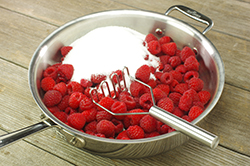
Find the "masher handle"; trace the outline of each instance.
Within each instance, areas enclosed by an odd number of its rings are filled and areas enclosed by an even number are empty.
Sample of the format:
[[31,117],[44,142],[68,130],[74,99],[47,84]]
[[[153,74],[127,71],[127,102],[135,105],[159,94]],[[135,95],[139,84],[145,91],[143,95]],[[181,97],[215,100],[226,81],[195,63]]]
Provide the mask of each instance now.
[[149,113],[152,116],[164,123],[190,137],[208,146],[213,149],[216,148],[219,143],[219,140],[218,136],[215,135],[193,124],[188,122],[185,120],[177,116],[162,109],[161,108],[154,105],[150,108]]

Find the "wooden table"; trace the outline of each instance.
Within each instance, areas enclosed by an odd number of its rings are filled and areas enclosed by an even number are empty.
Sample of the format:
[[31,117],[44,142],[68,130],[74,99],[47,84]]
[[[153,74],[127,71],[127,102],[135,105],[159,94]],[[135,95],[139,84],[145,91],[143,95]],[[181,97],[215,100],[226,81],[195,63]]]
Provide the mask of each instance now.
[[[250,69],[250,1],[226,0],[202,0],[198,1],[194,0],[181,0],[177,1],[173,0],[142,0],[144,1],[136,0],[131,1],[127,0],[72,0],[68,1],[52,0],[27,0],[23,1],[17,0],[0,0],[0,79],[0,108],[1,112],[0,121],[0,135],[37,123],[41,120],[39,116],[41,112],[34,101],[29,89],[28,80],[28,69],[29,63],[34,52],[45,37],[60,26],[71,20],[84,15],[105,10],[122,9],[134,9],[154,11],[160,13],[164,13],[170,6],[179,4],[190,7],[210,17],[215,23],[214,27],[206,35],[219,51],[224,62],[226,82],[222,96],[213,111],[209,114],[203,127],[220,137],[220,144],[214,151],[194,140],[191,140],[173,150],[151,157],[140,159],[113,159],[97,156],[78,149],[68,144],[57,137],[53,129],[51,129],[38,133],[0,150],[0,165],[100,165],[250,165]],[[204,28],[198,23],[187,18],[178,12],[174,12],[170,15],[182,19],[201,30]]]

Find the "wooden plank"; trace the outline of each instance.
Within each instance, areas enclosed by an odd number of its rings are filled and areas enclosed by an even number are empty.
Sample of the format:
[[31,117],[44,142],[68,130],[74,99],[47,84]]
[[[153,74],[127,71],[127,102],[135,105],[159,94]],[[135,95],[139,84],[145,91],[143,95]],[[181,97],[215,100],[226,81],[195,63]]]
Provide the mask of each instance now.
[[[32,166],[45,165],[55,166],[60,165],[69,166],[74,165],[49,153],[38,148],[28,143],[23,141],[18,142],[0,150],[0,165],[3,166],[18,166],[23,166],[34,165]],[[0,130],[0,134],[6,134],[6,133]]]

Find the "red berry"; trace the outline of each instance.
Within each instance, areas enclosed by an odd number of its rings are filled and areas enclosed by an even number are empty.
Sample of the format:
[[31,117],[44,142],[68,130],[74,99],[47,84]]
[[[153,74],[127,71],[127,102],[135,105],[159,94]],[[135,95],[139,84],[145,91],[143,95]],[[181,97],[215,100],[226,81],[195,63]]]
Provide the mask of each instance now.
[[173,112],[174,106],[173,102],[170,98],[166,97],[161,99],[160,99],[157,104],[157,106],[169,112]]
[[188,83],[189,88],[191,88],[198,92],[202,90],[204,86],[204,82],[199,78],[193,78],[189,80]]
[[182,62],[186,62],[185,61],[188,57],[193,56],[195,57],[195,54],[191,48],[187,46],[185,46],[181,51],[180,55],[181,53],[181,58]]
[[170,73],[167,72],[163,73],[160,79],[161,83],[166,84],[168,85],[172,83],[173,79],[173,75]]
[[170,89],[169,85],[163,84],[159,84],[155,87],[160,89],[167,95],[168,95],[170,91]]
[[211,95],[209,91],[204,90],[199,92],[198,91],[198,95],[202,104],[204,105],[207,104],[211,97]]
[[99,133],[104,134],[106,138],[113,137],[114,137],[115,133],[115,126],[111,121],[105,120],[101,120],[101,121],[97,123],[96,130],[97,128],[97,133]]
[[97,111],[96,108],[90,108],[92,109],[85,110],[81,113],[85,116],[86,120],[87,123],[88,121],[88,123],[92,121],[96,120]]
[[164,36],[159,39],[159,42],[162,46],[162,44],[169,43],[171,40],[172,39],[168,36]]
[[105,80],[107,76],[103,74],[92,74],[91,77],[91,82],[94,84],[99,84],[104,80]]
[[70,64],[62,64],[62,65],[58,67],[58,72],[59,76],[65,78],[67,81],[71,79],[73,75],[74,69],[72,65]]
[[168,72],[173,71],[173,67],[169,64],[165,64],[164,67],[163,71],[161,72]]
[[[110,97],[108,97],[108,96],[103,98],[97,103],[109,110],[111,110],[111,107],[115,101]],[[104,110],[102,108],[98,107],[98,110]]]
[[164,56],[160,56],[160,62],[164,65],[168,64],[170,57],[169,55],[162,55]]
[[172,113],[177,116],[180,117],[182,117],[185,113],[182,111],[177,107],[175,107]]
[[157,41],[158,40],[157,37],[155,37],[152,33],[148,33],[150,34],[147,34],[145,38],[145,42],[148,43],[151,41]]
[[199,69],[199,63],[195,57],[193,56],[191,56],[187,58],[184,63],[184,67],[189,71],[193,71],[191,70],[198,71]]
[[159,88],[155,88],[154,87],[153,92],[154,98],[156,103],[157,102],[161,99],[165,97],[167,97],[167,95],[164,91]]
[[150,109],[153,105],[153,101],[150,93],[146,93],[142,95],[139,100],[139,104],[144,108],[146,109]]
[[81,92],[82,93],[83,92],[83,88],[79,83],[75,81],[71,81],[68,85],[67,83],[67,93],[70,95],[75,92]]
[[184,82],[185,82],[189,83],[187,82],[192,78],[198,78],[199,77],[199,73],[196,71],[189,71],[185,73],[184,78]]
[[83,95],[83,97],[79,104],[80,110],[83,110],[81,111],[91,109],[93,106],[94,108],[94,105],[91,99],[89,98],[85,95]]
[[55,90],[50,90],[46,92],[43,99],[44,104],[48,107],[52,107],[60,103],[60,102],[62,98],[62,96],[60,92]]
[[148,48],[148,50],[151,54],[156,55],[160,53],[161,51],[161,46],[159,42],[155,40],[151,41],[150,41],[147,46]]
[[160,135],[159,132],[155,131],[150,133],[145,133],[145,138],[148,138],[158,136]]
[[135,81],[133,81],[130,86],[130,92],[133,97],[140,97],[145,91],[144,90],[144,86],[142,84]]
[[86,79],[82,79],[81,78],[80,83],[83,88],[91,87],[93,85],[92,82]]
[[55,111],[54,116],[57,118],[61,121],[65,123],[67,122],[68,115],[64,112],[56,112]]
[[121,132],[122,132],[124,127],[122,122],[116,119],[112,119],[112,122],[115,126],[115,133],[118,134]]
[[188,116],[189,116],[191,120],[193,120],[199,116],[203,111],[199,106],[193,106],[190,110],[188,114]]
[[174,106],[178,106],[179,101],[182,95],[182,94],[175,92],[173,92],[169,94],[169,98],[173,101]]
[[85,95],[80,92],[75,92],[71,94],[69,100],[69,106],[74,109],[77,109],[78,108],[81,101],[84,97]]
[[140,126],[146,133],[150,133],[151,132],[156,131],[157,123],[156,119],[149,115],[145,115],[140,121]]
[[127,136],[127,131],[125,130],[121,132],[120,132],[117,137],[116,139],[128,138],[129,140],[128,134]]
[[55,82],[53,78],[50,77],[46,77],[42,79],[41,84],[41,88],[45,91],[52,90],[56,83]]
[[175,68],[175,71],[177,71],[181,73],[181,74],[185,74],[187,71],[183,64],[180,65]]
[[175,70],[168,72],[171,73],[173,77],[173,79],[177,80],[179,83],[182,82],[183,78],[182,74],[179,72]]
[[63,95],[61,96],[65,96],[67,93],[67,85],[63,82],[59,82],[61,83],[57,83],[53,88],[53,90],[57,90],[58,91]]
[[48,110],[53,114],[56,112],[60,112],[60,109],[56,106],[52,107],[47,107]]
[[[127,112],[127,108],[125,103],[120,101],[116,101],[112,104],[111,109],[111,111],[114,113],[125,113]],[[118,115],[113,117],[115,117],[115,118],[119,120],[123,120],[125,117],[125,115]]]
[[113,115],[106,111],[98,111],[96,115],[96,119],[98,123],[100,121],[103,120],[109,120],[110,121],[112,119]]
[[63,46],[60,50],[61,52],[61,54],[64,58],[68,53],[73,47],[69,46],[68,46]]
[[61,101],[57,106],[61,111],[65,110],[68,106],[69,108],[69,100],[70,96],[69,95],[65,95],[62,99]]
[[177,48],[177,47],[176,43],[172,42],[168,43],[166,43],[161,45],[162,52],[168,55],[173,56],[175,55]]
[[[139,125],[140,121],[143,116],[146,116],[143,114],[138,114],[136,115],[127,115],[129,122],[129,124],[133,126],[134,125]],[[127,112],[129,113],[133,113],[144,112],[143,110],[139,109],[135,109]],[[125,117],[124,121],[126,119]]]
[[43,77],[50,77],[54,79],[55,80],[56,80],[58,73],[58,69],[56,67],[52,66],[51,66],[46,69],[45,70],[43,73]]
[[174,68],[175,68],[181,64],[181,60],[179,56],[173,56],[169,58],[169,64]]
[[136,102],[133,97],[128,94],[124,93],[121,93],[119,96],[119,101],[124,102],[126,104],[127,110],[130,110],[135,108],[136,106]]
[[189,89],[188,84],[186,83],[179,83],[181,84],[176,85],[174,89],[174,91],[179,93],[182,94]]
[[75,113],[70,115],[69,115],[67,120],[70,126],[74,128],[79,130],[83,128],[86,122],[85,116],[83,114],[79,113]]
[[179,104],[178,105],[180,109],[187,112],[192,107],[192,103],[193,101],[191,96],[187,95],[184,94],[180,99]]
[[144,132],[142,128],[140,126],[136,125],[134,126],[130,126],[127,130],[127,134],[130,139],[139,139],[144,138]]
[[148,65],[142,65],[142,66],[138,68],[135,74],[135,77],[145,83],[146,83],[148,82],[150,77],[151,69]]
[[188,115],[184,115],[183,117],[182,115],[182,119],[187,120],[185,121],[191,122],[192,121],[190,117]]
[[97,133],[96,126],[97,126],[97,122],[95,121],[93,121],[85,125],[84,130],[85,132],[89,132],[90,131],[94,133]]

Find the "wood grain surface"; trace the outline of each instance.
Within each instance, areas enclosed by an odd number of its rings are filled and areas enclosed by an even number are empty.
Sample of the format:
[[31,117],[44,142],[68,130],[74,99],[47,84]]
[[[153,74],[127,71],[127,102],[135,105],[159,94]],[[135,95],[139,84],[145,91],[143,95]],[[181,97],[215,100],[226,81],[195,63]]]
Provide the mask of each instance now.
[[[60,26],[71,20],[91,13],[108,10],[121,9],[128,9],[147,10],[160,13],[164,13],[170,6],[178,4],[187,6],[196,10],[210,17],[214,22],[214,27],[205,35],[215,46],[221,55],[225,68],[225,75],[226,81],[223,93],[218,103],[211,113],[207,116],[204,123],[202,123],[202,127],[212,132],[220,137],[220,145],[214,151],[192,139],[183,145],[172,150],[155,156],[141,159],[115,159],[98,156],[78,149],[65,142],[56,135],[54,129],[49,129],[26,138],[25,139],[0,150],[0,165],[120,165],[249,165],[250,161],[250,102],[250,56],[249,52],[250,44],[249,28],[250,24],[250,1],[228,0],[229,1],[215,0],[207,1],[183,0],[173,1],[156,0],[154,1],[146,0],[142,1],[138,0],[94,0],[90,1],[84,0],[61,1],[57,0],[43,0],[45,1],[31,0],[22,1],[16,0],[0,0],[0,67],[0,108],[1,112],[0,121],[0,135],[34,124],[41,121],[40,116],[41,112],[34,100],[29,89],[28,78],[28,73],[29,63],[35,50],[44,39],[52,32]],[[204,25],[198,23],[175,11],[169,15],[184,20],[201,31],[204,29]]]

